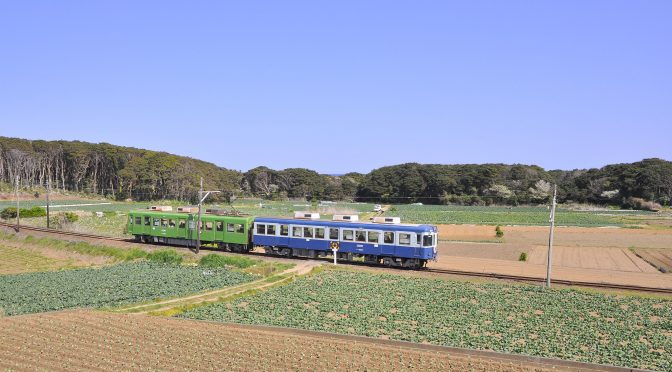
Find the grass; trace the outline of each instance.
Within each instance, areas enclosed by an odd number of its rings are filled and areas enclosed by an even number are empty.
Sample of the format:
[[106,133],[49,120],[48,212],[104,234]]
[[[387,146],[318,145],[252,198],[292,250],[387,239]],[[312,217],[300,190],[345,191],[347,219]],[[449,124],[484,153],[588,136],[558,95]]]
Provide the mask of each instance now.
[[[394,211],[386,212],[385,215],[401,217],[403,223],[453,224],[506,225],[548,225],[549,217],[549,211],[545,206],[533,207],[470,206],[432,205],[394,205]],[[639,211],[581,211],[559,208],[556,212],[556,226],[582,226],[589,227],[639,225],[646,222],[661,220],[655,213]]]
[[57,259],[48,257],[36,252],[27,249],[8,246],[0,243],[0,275],[5,274],[44,271],[48,271],[74,268],[75,259]]
[[30,235],[25,237],[24,242],[30,244],[68,251],[91,256],[101,256],[110,258],[114,261],[125,262],[147,257],[147,253],[143,250],[138,248],[122,248],[100,245],[96,245],[85,242],[78,242],[42,237],[35,237]]
[[228,267],[247,268],[255,265],[259,263],[259,261],[247,257],[237,256],[228,256],[215,254],[209,254],[201,258],[198,264],[203,267],[213,268],[220,267]]

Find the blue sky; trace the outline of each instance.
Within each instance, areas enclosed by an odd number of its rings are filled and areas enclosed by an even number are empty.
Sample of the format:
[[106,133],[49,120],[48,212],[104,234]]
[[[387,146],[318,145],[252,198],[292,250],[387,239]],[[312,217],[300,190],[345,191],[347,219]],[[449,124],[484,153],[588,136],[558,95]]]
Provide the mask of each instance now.
[[231,169],[246,170],[262,164],[273,168],[304,167],[326,173],[365,172],[380,166],[410,162],[454,164],[491,162],[537,164],[548,169],[588,168],[651,157],[672,158],[672,1],[256,1],[47,1],[7,0],[0,2],[0,135],[33,139],[59,139],[101,142],[170,152],[206,160]]

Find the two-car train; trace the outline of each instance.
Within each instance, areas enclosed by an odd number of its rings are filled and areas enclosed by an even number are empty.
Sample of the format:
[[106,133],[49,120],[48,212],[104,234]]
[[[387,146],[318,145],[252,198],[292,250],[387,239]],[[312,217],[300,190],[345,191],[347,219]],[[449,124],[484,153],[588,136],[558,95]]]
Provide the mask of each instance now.
[[[224,250],[243,253],[248,252],[257,247],[263,248],[268,255],[313,258],[330,256],[335,253],[339,261],[359,261],[393,267],[416,268],[424,267],[428,261],[436,259],[437,227],[432,225],[401,224],[396,218],[383,217],[375,218],[373,222],[357,222],[357,216],[335,216],[335,220],[319,219],[319,215],[312,213],[297,212],[294,219],[286,218],[257,217],[212,213],[202,214],[200,226],[202,244],[214,245]],[[193,209],[181,208],[177,211],[155,210],[130,211],[128,219],[128,231],[139,242],[168,244],[195,247],[197,243],[197,232],[196,227],[198,216]]]

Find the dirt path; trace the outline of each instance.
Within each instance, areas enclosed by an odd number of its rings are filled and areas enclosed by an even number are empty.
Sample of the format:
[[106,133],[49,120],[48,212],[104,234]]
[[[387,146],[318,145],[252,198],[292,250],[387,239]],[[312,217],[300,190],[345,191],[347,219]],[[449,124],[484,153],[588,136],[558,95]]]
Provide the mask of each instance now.
[[277,370],[367,370],[393,371],[408,370],[433,371],[461,370],[480,371],[618,371],[623,369],[611,367],[509,354],[436,346],[281,328],[218,323],[181,319],[85,311],[69,311],[52,313],[0,318],[0,369],[5,370],[157,370],[221,370],[244,371]]
[[298,262],[296,266],[267,278],[265,278],[231,287],[224,288],[194,295],[145,304],[127,306],[111,310],[117,312],[142,314],[166,312],[179,307],[207,302],[212,302],[219,301],[225,298],[241,294],[248,291],[262,289],[288,281],[297,276],[308,274],[314,268],[322,264],[322,262],[308,260]]

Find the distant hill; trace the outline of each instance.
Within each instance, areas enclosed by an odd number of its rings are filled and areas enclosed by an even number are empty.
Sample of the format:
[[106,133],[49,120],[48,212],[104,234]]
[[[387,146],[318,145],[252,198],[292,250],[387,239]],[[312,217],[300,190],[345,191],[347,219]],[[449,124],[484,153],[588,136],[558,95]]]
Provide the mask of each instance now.
[[292,168],[276,170],[261,166],[242,173],[199,160],[167,153],[112,145],[105,143],[95,144],[77,141],[45,141],[0,137],[0,182],[13,183],[17,174],[23,186],[32,187],[44,185],[49,179],[53,188],[110,196],[119,199],[132,198],[136,200],[174,199],[196,201],[200,177],[204,177],[204,188],[224,191],[217,198],[226,199],[232,196],[257,196],[267,198],[299,198],[337,200],[347,199],[368,201],[442,203],[475,205],[488,204],[530,204],[547,202],[553,182],[558,185],[558,195],[561,202],[595,203],[638,207],[643,199],[669,205],[672,195],[672,162],[660,159],[645,159],[635,163],[609,165],[599,169],[563,170],[547,171],[535,165],[477,164],[448,165],[411,163],[378,168],[367,174],[351,173],[340,175],[322,175],[306,168]]

